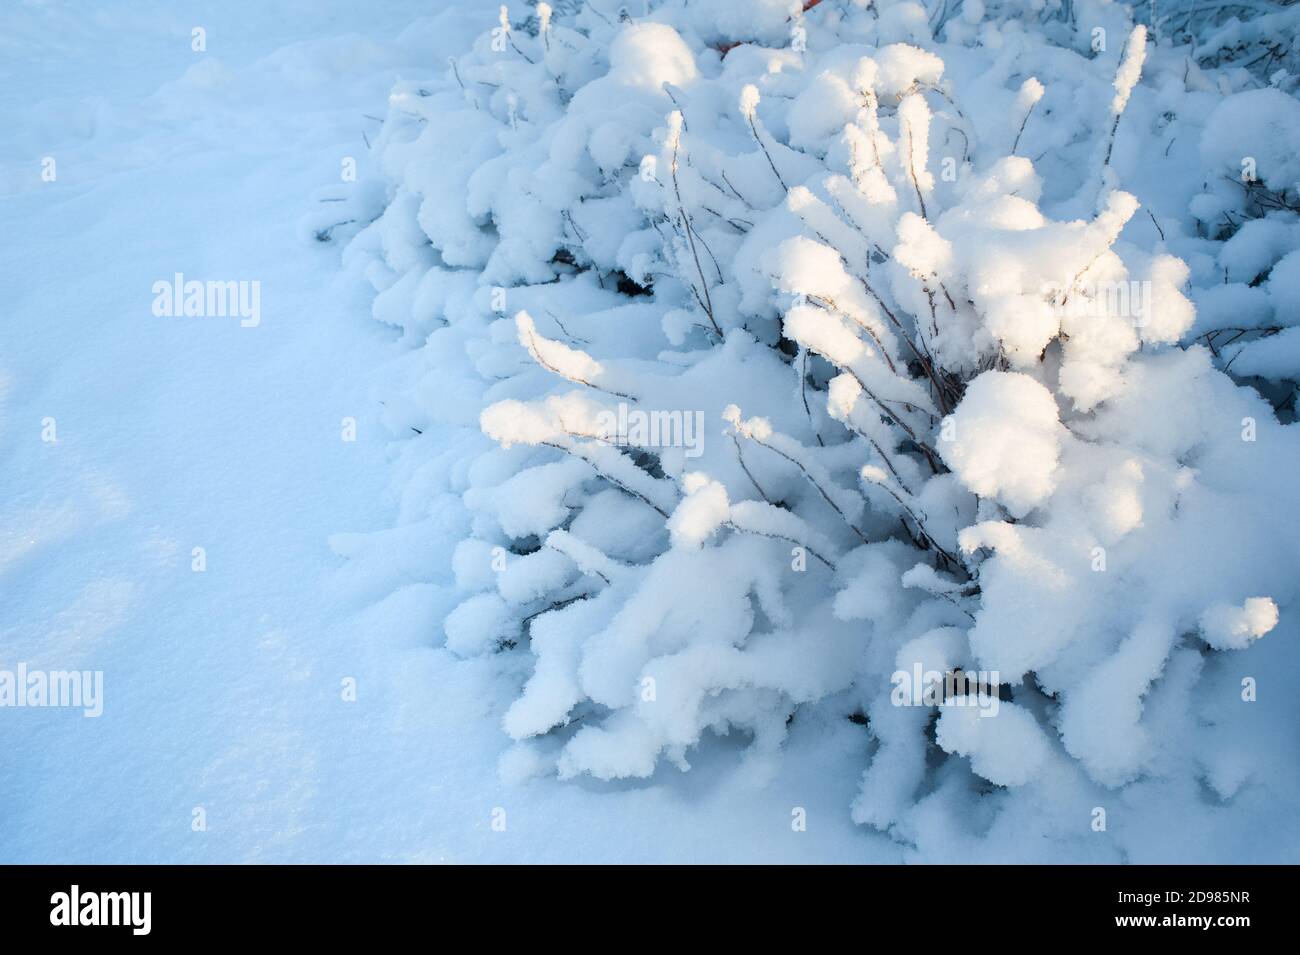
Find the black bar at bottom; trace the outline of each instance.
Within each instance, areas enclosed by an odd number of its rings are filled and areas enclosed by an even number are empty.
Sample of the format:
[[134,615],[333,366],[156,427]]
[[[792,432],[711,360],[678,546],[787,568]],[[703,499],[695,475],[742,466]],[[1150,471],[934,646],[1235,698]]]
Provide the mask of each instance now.
[[[988,932],[1034,930],[1056,932],[1067,938],[1098,936],[1186,939],[1191,933],[1224,942],[1259,929],[1279,931],[1290,921],[1283,909],[1295,871],[1284,867],[870,867],[791,871],[771,867],[635,872],[623,870],[506,873],[483,867],[449,869],[367,866],[311,867],[24,866],[0,868],[0,920],[8,942],[34,936],[82,941],[196,941],[241,940],[280,935],[335,944],[352,937],[374,940],[376,928],[428,938],[435,924],[456,922],[480,909],[522,929],[600,912],[602,922],[614,915],[653,933],[655,923],[675,922],[685,911],[748,914],[753,925],[735,925],[743,932],[788,919],[793,930],[818,911],[826,914],[851,898],[858,929],[931,926],[945,936],[963,925],[987,940]],[[529,923],[534,914],[548,921]]]

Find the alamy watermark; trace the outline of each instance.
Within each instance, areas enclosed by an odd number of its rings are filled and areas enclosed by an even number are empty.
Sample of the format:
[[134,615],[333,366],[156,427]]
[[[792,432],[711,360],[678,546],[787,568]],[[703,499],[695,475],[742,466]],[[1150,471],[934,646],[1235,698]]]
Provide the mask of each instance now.
[[969,671],[951,670],[944,674],[934,670],[924,670],[920,662],[914,664],[912,670],[898,670],[893,673],[890,681],[894,688],[891,692],[891,703],[896,706],[932,706],[957,707],[974,706],[980,708],[980,718],[996,716],[1000,703],[999,693],[1000,671]]
[[1057,285],[1044,285],[1043,292],[1061,317],[1116,317],[1131,321],[1136,328],[1144,327],[1151,317],[1152,297],[1152,282],[1131,280],[1077,285],[1070,289]]
[[617,412],[606,410],[596,414],[596,424],[605,438],[618,445],[642,448],[683,448],[686,458],[699,457],[703,452],[704,411],[660,410],[646,410],[631,408],[625,403],[619,403]]
[[136,936],[149,935],[151,930],[151,891],[84,891],[74,883],[67,892],[55,892],[50,898],[51,909],[49,919],[52,926],[128,926]]
[[48,707],[81,708],[86,718],[97,718],[103,713],[103,671],[59,671],[29,670],[25,663],[19,663],[15,671],[0,669],[0,708]]
[[260,280],[205,281],[186,280],[182,273],[175,273],[173,280],[160,280],[153,283],[152,290],[155,297],[152,304],[152,315],[159,317],[240,317],[240,327],[255,327],[260,324]]

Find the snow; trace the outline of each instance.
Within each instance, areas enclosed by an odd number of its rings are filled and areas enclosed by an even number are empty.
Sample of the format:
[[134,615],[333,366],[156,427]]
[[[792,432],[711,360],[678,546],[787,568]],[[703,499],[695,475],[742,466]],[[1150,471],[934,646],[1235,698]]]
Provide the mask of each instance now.
[[672,27],[661,23],[643,23],[633,25],[616,36],[609,50],[609,78],[623,86],[638,86],[658,91],[668,84],[678,87],[688,87],[698,75],[693,52]]
[[1200,621],[1202,633],[1210,644],[1219,649],[1241,649],[1249,645],[1252,641],[1265,635],[1277,625],[1279,617],[1278,609],[1271,599],[1263,597],[1248,598],[1240,608],[1217,603],[1202,612]]
[[728,520],[730,509],[725,487],[703,474],[695,473],[684,476],[683,485],[686,495],[668,520],[667,525],[672,542],[677,547],[697,550]]
[[1115,95],[1111,103],[1111,113],[1117,117],[1124,112],[1141,73],[1147,50],[1147,32],[1145,24],[1136,24],[1126,42],[1120,65],[1115,75],[1114,82]]
[[1227,98],[1217,105],[1207,118],[1200,142],[1201,156],[1211,170],[1237,178],[1243,177],[1243,161],[1252,160],[1256,176],[1268,187],[1275,190],[1293,189],[1300,180],[1300,102],[1276,89],[1245,90]]
[[1014,704],[1005,704],[998,707],[997,717],[985,720],[987,713],[972,697],[947,701],[941,710],[936,733],[937,742],[945,751],[970,757],[973,771],[996,785],[1016,788],[1041,775],[1051,753],[1046,740],[1032,716]]
[[1276,335],[1249,341],[1229,349],[1228,361],[1237,374],[1245,376],[1258,376],[1270,379],[1295,379],[1300,373],[1300,329],[1292,327],[1284,329]]
[[[453,656],[433,629],[457,604],[422,569],[446,560],[461,529],[452,511],[384,532],[401,500],[391,493],[385,420],[415,435],[375,394],[395,382],[393,336],[369,320],[372,289],[339,269],[337,245],[298,235],[297,222],[323,210],[320,226],[382,209],[384,193],[356,205],[315,202],[318,185],[342,196],[340,158],[355,156],[365,185],[367,147],[394,81],[446,60],[494,23],[495,4],[462,4],[432,18],[428,3],[257,2],[184,8],[148,1],[110,9],[58,3],[5,5],[0,109],[10,121],[0,161],[7,243],[0,265],[8,315],[0,327],[4,504],[0,507],[3,667],[83,667],[104,671],[104,715],[29,709],[0,709],[5,821],[0,827],[2,862],[581,861],[897,859],[897,850],[847,821],[852,779],[833,780],[827,769],[864,745],[851,727],[811,722],[791,734],[808,745],[778,773],[774,791],[738,800],[723,768],[740,750],[736,740],[706,741],[700,772],[682,782],[661,772],[640,788],[596,794],[533,778],[533,759],[500,732],[512,667]],[[197,280],[260,280],[261,324],[240,329],[238,318],[154,318],[151,285],[178,272]],[[453,272],[393,290],[419,303],[418,342],[462,294]],[[462,573],[491,573],[491,554],[460,553]],[[808,808],[809,832],[790,832],[790,805]],[[413,322],[393,295],[375,316]],[[189,49],[194,24],[207,26],[207,53]],[[40,157],[57,159],[57,181],[40,182]],[[57,444],[39,441],[43,417],[57,420]],[[340,441],[341,418],[357,418],[357,441]],[[509,810],[507,832],[490,829],[493,807]],[[341,680],[356,678],[357,703],[342,702]],[[192,572],[192,547],[206,548],[207,571]],[[206,810],[206,831],[193,831],[195,807]]]
[[[1300,15],[1271,3],[1241,22],[1222,11],[1084,4],[1075,15],[1011,0],[932,10],[908,0],[798,7],[789,0],[570,4],[238,3],[182,8],[147,0],[116,17],[53,0],[0,13],[8,138],[0,150],[0,191],[13,235],[0,267],[10,318],[0,333],[0,578],[0,733],[1,861],[953,861],[955,845],[979,861],[1294,861],[1300,835],[1299,703],[1286,682],[1297,661],[1299,291],[1296,52],[1272,44]],[[102,671],[102,714],[7,706],[7,667]]]
[[1005,505],[1012,517],[1023,517],[1033,508],[1045,502],[1054,489],[1060,456],[1061,432],[1056,404],[1050,392],[1027,374],[987,372],[971,382],[959,407],[945,422],[941,433],[940,452],[966,487],[982,497],[995,498]]

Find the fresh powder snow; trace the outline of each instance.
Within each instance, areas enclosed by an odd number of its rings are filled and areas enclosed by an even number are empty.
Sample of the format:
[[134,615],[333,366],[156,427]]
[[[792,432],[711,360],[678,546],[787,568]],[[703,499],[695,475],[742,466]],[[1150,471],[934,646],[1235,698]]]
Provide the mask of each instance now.
[[1296,862],[1300,857],[1299,626],[1300,165],[1300,8],[1057,0],[636,0],[160,3],[90,7],[54,0],[0,11],[0,209],[10,236],[0,257],[6,316],[0,324],[0,862]]

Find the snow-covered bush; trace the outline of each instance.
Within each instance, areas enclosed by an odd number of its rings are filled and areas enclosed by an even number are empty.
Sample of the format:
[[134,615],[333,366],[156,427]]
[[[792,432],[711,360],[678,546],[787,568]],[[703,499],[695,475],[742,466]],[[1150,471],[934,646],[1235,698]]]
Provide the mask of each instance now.
[[[851,814],[931,858],[950,858],[957,840],[982,840],[982,858],[1054,858],[1061,841],[1086,860],[1135,854],[1170,800],[1201,824],[1224,825],[1214,804],[1261,805],[1288,779],[1242,688],[1265,664],[1244,664],[1296,597],[1299,443],[1265,398],[1221,370],[1279,380],[1300,373],[1300,350],[1289,338],[1300,296],[1296,103],[1283,80],[1263,89],[1249,71],[1152,35],[1117,3],[966,2],[928,9],[917,2],[666,1],[634,16],[606,0],[503,14],[443,75],[399,84],[373,151],[386,194],[345,254],[377,287],[374,313],[411,343],[384,408],[399,445],[404,514],[452,551],[437,610],[448,649],[463,656],[504,652],[525,667],[503,729],[558,776],[650,777],[664,761],[685,770],[704,733],[748,733],[748,769],[760,783],[776,766],[791,719],[865,722],[872,749]],[[1255,179],[1224,184],[1251,156]]]

